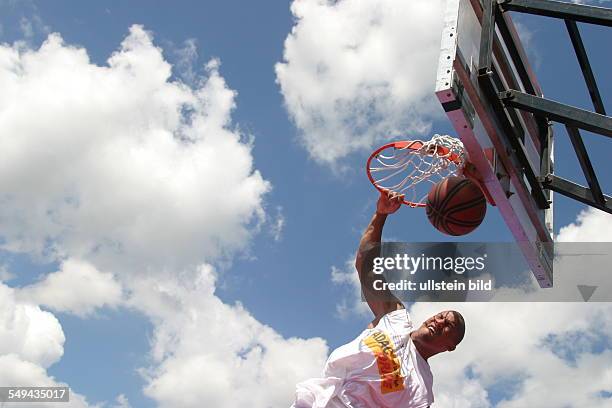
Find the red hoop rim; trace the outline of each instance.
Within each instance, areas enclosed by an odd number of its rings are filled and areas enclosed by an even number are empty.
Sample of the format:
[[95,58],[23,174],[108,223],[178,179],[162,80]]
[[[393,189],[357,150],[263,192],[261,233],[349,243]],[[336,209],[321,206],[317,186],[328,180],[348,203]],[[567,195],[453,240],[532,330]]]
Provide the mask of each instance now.
[[[382,193],[384,190],[377,185],[371,174],[370,169],[371,161],[375,158],[384,150],[389,148],[418,150],[425,144],[419,140],[406,140],[404,141],[398,141],[385,144],[378,148],[371,154],[366,163],[366,172],[369,180],[376,189]],[[422,208],[427,205],[423,203],[416,203],[409,201],[404,198],[402,203],[412,208]],[[444,158],[456,164],[460,164],[460,159],[457,154],[452,152],[449,156]],[[443,155],[448,154],[449,150],[447,147],[438,145],[437,148]]]

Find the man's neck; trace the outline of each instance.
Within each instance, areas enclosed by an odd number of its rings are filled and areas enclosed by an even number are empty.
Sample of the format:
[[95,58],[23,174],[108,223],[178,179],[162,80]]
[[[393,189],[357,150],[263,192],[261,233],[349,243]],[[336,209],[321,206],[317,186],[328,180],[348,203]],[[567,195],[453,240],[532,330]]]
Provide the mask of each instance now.
[[422,358],[427,361],[429,357],[430,358],[437,353],[432,353],[431,350],[430,350],[423,346],[421,342],[420,342],[417,338],[415,342],[416,335],[416,331],[410,332],[410,336],[417,351]]

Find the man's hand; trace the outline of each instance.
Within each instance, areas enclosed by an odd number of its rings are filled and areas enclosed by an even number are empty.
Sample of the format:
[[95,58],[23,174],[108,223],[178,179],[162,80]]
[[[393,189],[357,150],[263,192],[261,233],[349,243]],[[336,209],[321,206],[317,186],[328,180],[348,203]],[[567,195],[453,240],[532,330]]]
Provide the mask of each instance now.
[[400,207],[402,203],[404,198],[404,194],[401,194],[387,190],[383,190],[378,200],[377,204],[376,213],[385,215],[392,214],[397,211]]

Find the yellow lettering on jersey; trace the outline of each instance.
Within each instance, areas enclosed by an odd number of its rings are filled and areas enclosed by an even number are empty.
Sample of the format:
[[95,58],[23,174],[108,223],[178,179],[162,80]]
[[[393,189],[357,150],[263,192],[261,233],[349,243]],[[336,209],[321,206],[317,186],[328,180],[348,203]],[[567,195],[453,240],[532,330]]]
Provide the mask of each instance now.
[[381,381],[381,392],[384,394],[404,390],[404,379],[401,375],[401,364],[395,353],[395,349],[391,340],[385,332],[377,331],[364,339],[364,343],[373,353],[376,358]]

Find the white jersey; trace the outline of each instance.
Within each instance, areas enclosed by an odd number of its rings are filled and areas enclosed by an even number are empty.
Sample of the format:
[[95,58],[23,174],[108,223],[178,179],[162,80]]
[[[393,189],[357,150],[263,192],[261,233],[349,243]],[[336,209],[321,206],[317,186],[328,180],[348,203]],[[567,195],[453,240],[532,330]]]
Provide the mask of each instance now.
[[366,329],[353,341],[334,350],[329,357],[325,367],[324,378],[310,379],[297,385],[296,399],[291,408],[363,408],[386,407],[425,408],[434,403],[432,390],[433,378],[429,365],[419,354],[409,336],[413,326],[406,310],[402,309],[386,314],[373,329]]

